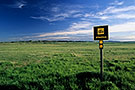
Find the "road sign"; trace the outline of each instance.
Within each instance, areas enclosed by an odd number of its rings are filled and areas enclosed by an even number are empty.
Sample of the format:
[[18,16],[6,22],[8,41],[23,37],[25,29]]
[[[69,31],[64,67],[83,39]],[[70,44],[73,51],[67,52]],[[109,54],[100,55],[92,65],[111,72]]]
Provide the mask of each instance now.
[[103,47],[103,40],[108,40],[109,39],[108,36],[108,25],[103,25],[105,26],[95,26],[94,29],[94,40],[99,40],[99,44],[100,54],[100,79],[102,83],[103,80],[103,55],[102,51]]
[[108,40],[108,25],[103,25],[105,26],[95,26],[94,29],[94,40]]

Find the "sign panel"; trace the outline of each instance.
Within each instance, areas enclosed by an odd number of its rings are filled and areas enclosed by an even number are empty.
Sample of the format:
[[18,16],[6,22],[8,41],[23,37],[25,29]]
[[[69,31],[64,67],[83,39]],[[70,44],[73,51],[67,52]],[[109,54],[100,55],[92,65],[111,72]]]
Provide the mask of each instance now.
[[94,29],[94,40],[108,40],[108,25],[104,25],[106,26],[95,26]]

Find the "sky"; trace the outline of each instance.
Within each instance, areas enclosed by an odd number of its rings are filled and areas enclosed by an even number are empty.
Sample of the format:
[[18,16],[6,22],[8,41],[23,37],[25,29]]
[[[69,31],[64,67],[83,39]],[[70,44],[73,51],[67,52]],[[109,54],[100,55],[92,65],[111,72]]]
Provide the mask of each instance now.
[[56,40],[77,41],[93,41],[93,27],[95,26],[104,25],[108,25],[109,27],[109,40],[112,41],[135,41],[135,0],[0,0],[0,41],[21,41],[34,40],[32,41],[39,40]]

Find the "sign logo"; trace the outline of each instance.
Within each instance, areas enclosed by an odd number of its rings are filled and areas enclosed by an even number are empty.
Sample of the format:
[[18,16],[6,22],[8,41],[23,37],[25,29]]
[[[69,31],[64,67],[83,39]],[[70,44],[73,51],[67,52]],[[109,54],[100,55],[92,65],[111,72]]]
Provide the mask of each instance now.
[[100,35],[104,35],[104,28],[98,28],[97,34]]
[[106,26],[95,26],[94,29],[94,40],[108,40],[108,25],[104,25]]

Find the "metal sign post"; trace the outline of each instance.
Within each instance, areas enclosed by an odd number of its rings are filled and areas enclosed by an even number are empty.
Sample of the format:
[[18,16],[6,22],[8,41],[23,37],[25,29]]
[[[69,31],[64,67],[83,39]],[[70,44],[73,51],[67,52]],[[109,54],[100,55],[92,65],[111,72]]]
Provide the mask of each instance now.
[[100,55],[100,78],[102,82],[103,80],[103,56],[102,52],[103,46],[103,40],[100,40],[99,43]]
[[98,26],[94,27],[94,40],[99,40],[99,44],[100,54],[100,79],[102,83],[103,80],[103,52],[102,54],[103,46],[103,40],[108,40],[108,25],[104,25],[106,26]]

